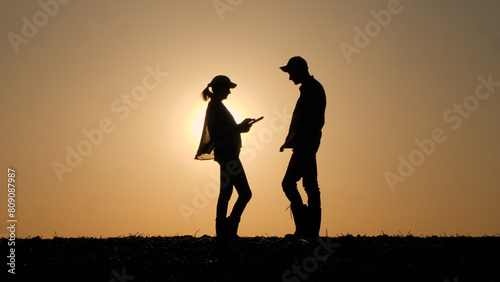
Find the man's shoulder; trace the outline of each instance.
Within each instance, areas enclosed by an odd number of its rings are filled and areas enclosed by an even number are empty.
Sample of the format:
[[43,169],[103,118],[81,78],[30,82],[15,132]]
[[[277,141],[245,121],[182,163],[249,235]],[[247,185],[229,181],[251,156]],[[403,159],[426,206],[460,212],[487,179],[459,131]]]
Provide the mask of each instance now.
[[322,84],[313,76],[310,77],[310,78],[305,81],[302,85],[303,86],[307,88],[323,88]]
[[322,85],[318,80],[313,77],[312,78],[312,79],[314,87],[318,88],[322,90],[324,93],[324,89]]
[[324,88],[321,83],[312,76],[311,77],[306,83],[305,83],[300,87],[301,92],[310,92],[322,95],[325,95],[325,91]]

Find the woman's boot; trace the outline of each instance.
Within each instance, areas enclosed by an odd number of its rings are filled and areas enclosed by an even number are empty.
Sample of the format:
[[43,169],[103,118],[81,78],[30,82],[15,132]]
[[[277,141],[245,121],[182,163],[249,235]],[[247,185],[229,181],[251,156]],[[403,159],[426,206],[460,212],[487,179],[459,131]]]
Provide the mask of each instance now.
[[226,218],[217,217],[216,220],[216,236],[219,238],[226,238],[227,236],[227,222]]
[[227,237],[232,238],[238,238],[239,236],[237,234],[240,218],[233,217],[229,216],[226,220],[227,232]]

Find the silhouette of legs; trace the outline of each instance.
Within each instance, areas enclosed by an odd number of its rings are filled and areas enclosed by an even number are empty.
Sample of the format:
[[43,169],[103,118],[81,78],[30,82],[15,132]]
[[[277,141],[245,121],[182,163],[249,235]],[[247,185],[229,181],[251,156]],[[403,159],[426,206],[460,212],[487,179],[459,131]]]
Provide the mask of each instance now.
[[[296,228],[295,236],[318,237],[319,233],[321,218],[321,209],[320,192],[317,180],[317,166],[315,154],[299,151],[295,151],[292,155],[282,183],[283,191],[291,203],[291,208]],[[297,188],[297,183],[301,178],[306,193],[308,197],[308,205],[305,206]]]
[[[239,223],[243,212],[252,195],[243,167],[239,158],[239,148],[227,147],[221,153],[221,149],[215,151],[216,159],[220,166],[220,192],[217,204],[216,221],[216,232],[218,237],[236,237]],[[228,204],[233,191],[233,185],[238,194],[238,197],[228,218],[226,218],[228,209]]]
[[307,167],[305,169],[305,173],[303,177],[303,184],[306,193],[308,197],[308,205],[306,217],[307,219],[306,236],[313,238],[319,237],[320,226],[321,222],[321,206],[320,191],[317,180],[317,165],[315,156],[309,160],[305,162]]

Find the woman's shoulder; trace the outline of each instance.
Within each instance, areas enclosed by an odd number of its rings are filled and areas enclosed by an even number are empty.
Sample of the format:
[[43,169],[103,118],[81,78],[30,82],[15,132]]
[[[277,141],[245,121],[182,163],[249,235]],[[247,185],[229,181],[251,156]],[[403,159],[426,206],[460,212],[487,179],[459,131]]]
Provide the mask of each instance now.
[[207,109],[216,109],[224,107],[222,103],[223,102],[210,100],[208,104]]
[[223,105],[221,102],[213,101],[209,101],[206,112],[207,115],[216,115],[223,111],[222,110]]

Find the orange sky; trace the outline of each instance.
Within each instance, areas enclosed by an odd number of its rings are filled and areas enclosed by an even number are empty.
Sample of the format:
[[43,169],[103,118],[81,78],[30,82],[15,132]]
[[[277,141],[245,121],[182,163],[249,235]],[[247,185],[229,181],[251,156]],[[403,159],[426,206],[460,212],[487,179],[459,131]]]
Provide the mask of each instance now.
[[[148,235],[215,235],[215,208],[218,192],[218,163],[194,160],[206,105],[199,94],[214,75],[225,74],[238,84],[225,103],[238,121],[248,117],[266,117],[245,134],[241,157],[254,195],[243,215],[240,230],[241,236],[282,236],[295,230],[280,186],[291,152],[279,153],[299,90],[278,67],[285,64],[291,56],[300,55],[308,61],[311,73],[323,84],[327,94],[326,122],[317,159],[324,214],[320,235],[353,234],[435,234],[493,235],[500,233],[500,149],[500,18],[500,4],[495,0],[471,1],[297,1],[193,0],[189,1],[89,1],[45,0],[5,2],[0,13],[0,52],[1,159],[4,170],[0,180],[7,184],[7,168],[16,169],[17,236],[116,236],[140,233]],[[7,220],[7,189],[0,193],[3,223]]]

